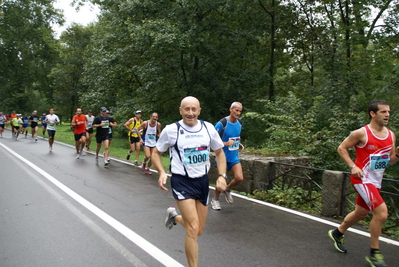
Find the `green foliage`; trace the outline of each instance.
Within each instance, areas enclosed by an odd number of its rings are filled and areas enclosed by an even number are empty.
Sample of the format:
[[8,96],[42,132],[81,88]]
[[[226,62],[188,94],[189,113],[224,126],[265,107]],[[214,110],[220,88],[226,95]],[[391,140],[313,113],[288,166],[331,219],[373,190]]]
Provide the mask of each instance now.
[[[318,209],[314,207],[312,203],[308,201],[304,197],[308,192],[299,187],[288,188],[284,190],[279,186],[275,186],[274,188],[266,191],[256,190],[253,193],[253,197],[260,200],[276,204],[276,205],[283,206],[289,208],[306,212],[315,213],[319,213]],[[317,206],[321,207],[321,203],[320,200],[315,200]],[[318,192],[313,192],[312,194],[317,196]]]
[[57,12],[52,5],[53,1],[47,0],[24,1],[20,0],[5,0],[0,2],[1,13],[0,22],[0,103],[5,112],[9,112],[12,110],[19,110],[18,112],[32,110],[29,101],[31,97],[36,98],[35,94],[40,93],[40,100],[45,98],[48,100],[47,96],[52,94],[48,75],[57,57],[56,49],[57,45],[56,41],[52,34],[51,22],[62,22],[61,16]]

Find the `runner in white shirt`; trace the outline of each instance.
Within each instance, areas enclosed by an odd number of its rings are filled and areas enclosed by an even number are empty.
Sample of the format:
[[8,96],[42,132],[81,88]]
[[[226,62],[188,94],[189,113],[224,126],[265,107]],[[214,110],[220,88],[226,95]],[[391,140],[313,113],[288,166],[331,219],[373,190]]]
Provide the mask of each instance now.
[[5,115],[3,115],[3,112],[0,112],[0,138],[4,137],[2,135],[4,131],[5,126],[7,119]]
[[87,115],[86,116],[88,123],[86,129],[86,150],[90,150],[90,146],[94,130],[92,125],[95,117],[93,115],[92,110],[89,110]]
[[47,130],[49,138],[49,149],[50,153],[52,151],[52,147],[54,142],[54,138],[56,130],[56,125],[60,123],[60,120],[57,115],[54,114],[54,110],[52,107],[49,111],[50,114],[46,115],[46,119],[45,121],[47,124]]
[[226,190],[226,159],[222,148],[224,146],[219,135],[212,124],[197,119],[201,110],[199,101],[194,97],[187,97],[182,100],[179,110],[182,116],[182,120],[174,124],[169,125],[162,131],[153,154],[152,155],[152,160],[159,173],[158,185],[163,190],[168,190],[165,186],[168,177],[163,167],[161,160],[161,154],[168,149],[170,150],[171,168],[171,187],[181,215],[178,215],[174,207],[168,208],[166,212],[165,225],[169,230],[177,223],[181,224],[186,230],[185,249],[187,260],[189,266],[198,266],[198,247],[197,238],[202,234],[207,217],[209,197],[209,180],[207,175],[210,166],[209,157],[209,153],[210,149],[214,150],[218,164],[219,177],[216,182],[216,188],[221,191]]

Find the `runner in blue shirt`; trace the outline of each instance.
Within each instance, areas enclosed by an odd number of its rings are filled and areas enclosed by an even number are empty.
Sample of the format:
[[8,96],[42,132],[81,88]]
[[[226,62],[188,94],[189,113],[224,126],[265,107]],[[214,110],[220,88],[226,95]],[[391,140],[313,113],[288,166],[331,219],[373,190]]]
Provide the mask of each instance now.
[[43,113],[41,118],[41,122],[42,132],[43,138],[45,138],[46,129],[47,129],[46,117],[46,113]]
[[[230,109],[230,115],[220,120],[215,126],[217,131],[221,137],[224,145],[223,149],[226,157],[227,170],[232,170],[234,175],[234,179],[228,184],[226,190],[224,191],[226,202],[233,204],[233,199],[230,190],[234,187],[240,184],[243,180],[242,164],[241,165],[238,153],[239,149],[244,149],[244,146],[240,142],[240,137],[242,125],[242,122],[239,118],[242,112],[242,104],[238,102],[232,102]],[[212,209],[217,210],[221,210],[219,198],[221,191],[215,190],[215,194],[211,202]]]
[[21,131],[23,135],[25,132],[25,138],[27,138],[28,130],[29,123],[29,119],[28,114],[25,113],[23,117],[22,118],[22,131]]

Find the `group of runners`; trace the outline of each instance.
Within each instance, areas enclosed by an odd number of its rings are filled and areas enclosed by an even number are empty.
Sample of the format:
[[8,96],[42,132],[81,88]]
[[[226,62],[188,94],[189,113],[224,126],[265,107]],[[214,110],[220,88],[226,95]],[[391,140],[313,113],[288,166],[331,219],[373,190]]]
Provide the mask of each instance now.
[[[243,107],[240,102],[233,102],[229,108],[230,114],[214,124],[197,119],[201,111],[200,103],[197,98],[189,96],[182,100],[179,109],[182,120],[168,125],[162,130],[157,113],[152,113],[149,120],[143,121],[141,117],[142,113],[139,109],[124,125],[128,132],[130,147],[125,159],[129,160],[134,151],[134,165],[139,166],[138,160],[141,146],[144,147],[144,158],[140,166],[146,174],[151,175],[150,167],[153,163],[159,174],[158,185],[162,190],[168,190],[165,185],[168,177],[161,160],[161,154],[169,149],[170,159],[171,185],[180,215],[174,206],[167,208],[164,224],[169,230],[178,223],[186,229],[185,250],[189,266],[198,266],[198,248],[197,239],[204,231],[209,201],[209,180],[207,174],[210,168],[209,151],[214,150],[219,175],[216,181],[215,192],[211,200],[211,209],[221,211],[219,199],[220,193],[224,194],[226,202],[232,204],[233,200],[231,190],[243,181],[243,173],[238,151],[243,148],[240,136],[243,123],[240,119]],[[347,252],[344,242],[344,234],[347,229],[365,217],[371,212],[373,216],[370,226],[370,255],[365,257],[370,266],[387,266],[380,251],[379,242],[382,226],[388,215],[387,207],[380,194],[383,173],[388,164],[393,164],[399,161],[399,147],[396,147],[396,135],[386,127],[389,120],[390,110],[388,103],[382,100],[375,100],[370,103],[368,111],[371,123],[352,132],[338,147],[338,153],[351,170],[351,182],[358,194],[354,211],[347,215],[339,227],[328,231],[328,235],[339,252]],[[85,116],[79,107],[71,122],[74,131],[77,159],[84,154],[84,147],[89,150],[94,127],[96,130],[96,161],[97,163],[102,143],[104,143],[104,165],[109,166],[109,147],[112,140],[112,128],[118,126],[105,107],[100,107],[100,115],[94,117],[91,110]],[[12,113],[16,116],[7,119],[0,111],[0,133],[2,138],[5,123],[9,120],[13,128],[14,139],[17,139],[20,131],[27,134],[26,125],[30,124],[33,140],[37,141],[37,130],[39,119],[35,110],[30,117]],[[50,152],[54,141],[55,127],[61,121],[51,108],[41,123],[47,124]],[[353,147],[356,151],[356,159],[352,160],[348,151]],[[233,176],[230,180],[226,174],[231,169]]]
[[[42,136],[45,137],[46,132],[50,131],[54,131],[52,126],[54,122],[49,123],[53,116],[50,115],[54,114],[54,110],[50,108],[49,114],[43,113],[41,117],[39,117],[37,112],[35,109],[29,116],[26,112],[24,115],[12,111],[10,115],[4,115],[3,112],[0,112],[0,138],[3,138],[4,129],[8,122],[10,124],[12,132],[12,138],[18,140],[20,134],[27,138],[29,131],[29,127],[32,137],[32,141],[37,142],[38,138],[38,134],[39,122],[42,129]],[[50,123],[50,127],[48,124]]]

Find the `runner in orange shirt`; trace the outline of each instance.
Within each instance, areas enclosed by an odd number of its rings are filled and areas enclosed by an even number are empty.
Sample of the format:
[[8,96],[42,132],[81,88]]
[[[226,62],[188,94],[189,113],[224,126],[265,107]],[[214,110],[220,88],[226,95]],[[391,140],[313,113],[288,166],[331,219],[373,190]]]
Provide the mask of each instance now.
[[79,160],[80,156],[84,155],[84,149],[86,141],[86,129],[88,122],[87,118],[86,117],[82,112],[81,108],[77,108],[76,113],[76,114],[72,119],[71,124],[74,128],[74,133],[76,152],[77,153],[76,158]]

